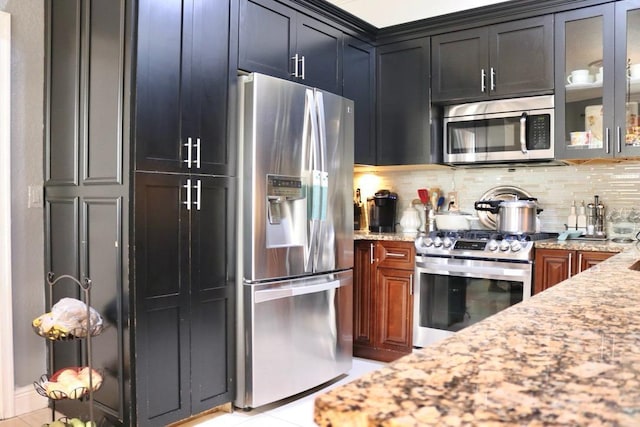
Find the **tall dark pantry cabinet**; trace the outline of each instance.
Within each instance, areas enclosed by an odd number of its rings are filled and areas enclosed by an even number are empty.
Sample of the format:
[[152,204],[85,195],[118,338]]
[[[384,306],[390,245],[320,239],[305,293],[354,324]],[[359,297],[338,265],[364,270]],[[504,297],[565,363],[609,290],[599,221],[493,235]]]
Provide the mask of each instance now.
[[[93,365],[104,372],[104,385],[95,395],[98,425],[163,426],[233,401],[234,297],[234,233],[235,181],[233,123],[236,59],[229,53],[235,41],[229,39],[238,8],[236,0],[46,0],[47,52],[45,167],[45,197],[46,271],[93,279],[92,304],[104,316],[108,326],[93,346]],[[80,364],[82,348],[71,342],[49,347],[50,372]],[[71,415],[87,415],[87,404],[74,400],[56,401],[56,408]],[[75,295],[76,289],[55,287],[53,299]]]

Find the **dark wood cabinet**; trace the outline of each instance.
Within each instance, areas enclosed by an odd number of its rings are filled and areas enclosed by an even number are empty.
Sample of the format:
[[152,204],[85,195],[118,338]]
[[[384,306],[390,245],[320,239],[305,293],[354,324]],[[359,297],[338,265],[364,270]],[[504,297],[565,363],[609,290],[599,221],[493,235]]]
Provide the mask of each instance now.
[[343,80],[342,95],[354,101],[354,160],[356,164],[376,165],[375,122],[375,50],[371,45],[356,38],[345,35],[344,40],[343,67]]
[[226,248],[232,243],[234,224],[230,200],[233,193],[232,177],[192,177],[176,174],[138,173],[135,177],[135,277],[136,371],[138,423],[142,425],[161,423],[165,424],[188,417],[229,401],[233,366],[227,334],[227,325],[233,322],[233,285],[229,282],[230,268],[233,264],[232,254]]
[[378,165],[395,165],[426,164],[438,162],[431,146],[431,114],[429,97],[430,73],[429,38],[422,38],[380,46],[377,50],[377,87],[376,136],[377,152],[376,159]]
[[[640,59],[640,34],[636,29],[640,27],[640,0],[626,0],[560,13],[555,16],[556,34],[555,42],[556,48],[556,111],[555,150],[558,159],[620,158],[640,156],[640,123],[637,119],[637,106],[640,101],[640,76],[630,77],[629,66]],[[569,83],[569,75],[576,69],[586,69],[589,73],[589,81],[579,84]],[[585,136],[582,143],[572,139],[572,134]]]
[[612,252],[588,251],[553,249],[536,249],[535,254],[534,281],[534,294],[538,293],[563,281],[585,270],[616,254]]
[[[234,247],[235,165],[231,120],[237,64],[229,48],[237,17],[237,0],[168,0],[160,7],[155,0],[121,1],[47,0],[46,5],[46,38],[45,241],[46,272],[92,278],[92,304],[104,317],[108,327],[93,345],[93,366],[104,371],[103,387],[95,393],[96,419],[99,425],[167,425],[234,400],[235,299]],[[55,347],[48,370],[80,364],[82,349],[73,343]],[[56,403],[56,409],[70,416],[85,416],[86,402],[67,400]],[[63,286],[56,286],[54,299],[76,294]],[[191,156],[191,168],[184,162]]]
[[153,1],[145,0],[138,3],[137,25],[138,25],[135,116],[136,128],[136,170],[228,175],[233,172],[229,145],[227,141],[227,124],[230,10],[229,1],[217,1],[209,2],[176,0],[166,1],[161,8]]
[[485,99],[484,98],[549,92],[553,90],[554,84],[553,19],[551,15],[497,24],[490,26],[439,35],[432,38],[432,96],[434,102],[448,102]]
[[371,359],[385,361],[394,360],[412,351],[412,319],[413,306],[412,295],[414,260],[415,255],[412,242],[368,241],[355,241],[354,280],[354,355]]
[[300,12],[274,0],[241,0],[240,11],[238,65],[240,69],[251,72],[258,72],[286,79],[292,80],[338,94],[342,94],[342,32],[336,28]]

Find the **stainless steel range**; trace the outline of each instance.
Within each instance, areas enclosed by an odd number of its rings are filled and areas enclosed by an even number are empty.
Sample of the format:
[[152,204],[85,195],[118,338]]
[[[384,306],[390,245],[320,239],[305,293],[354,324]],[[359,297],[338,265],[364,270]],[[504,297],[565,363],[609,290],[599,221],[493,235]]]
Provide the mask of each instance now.
[[416,262],[414,294],[414,331],[413,342],[415,347],[423,347],[447,337],[462,329],[530,297],[532,290],[533,264],[533,241],[557,237],[558,233],[543,233],[503,235],[490,230],[469,230],[465,231],[438,231],[427,234],[421,233],[415,241],[416,253]]

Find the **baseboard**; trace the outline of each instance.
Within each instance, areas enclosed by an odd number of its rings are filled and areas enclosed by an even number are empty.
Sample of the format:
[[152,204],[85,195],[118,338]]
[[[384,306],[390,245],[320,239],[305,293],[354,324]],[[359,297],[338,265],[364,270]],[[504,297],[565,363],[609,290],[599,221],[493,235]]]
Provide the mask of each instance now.
[[14,396],[14,416],[18,416],[37,410],[48,407],[48,399],[38,394],[32,385],[19,388],[15,389]]

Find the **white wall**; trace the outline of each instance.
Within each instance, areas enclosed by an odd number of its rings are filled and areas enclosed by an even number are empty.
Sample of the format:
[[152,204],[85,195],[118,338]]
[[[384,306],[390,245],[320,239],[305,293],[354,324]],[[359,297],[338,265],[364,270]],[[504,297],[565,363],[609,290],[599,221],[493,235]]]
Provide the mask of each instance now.
[[12,21],[11,102],[11,177],[12,204],[11,208],[12,240],[12,291],[15,383],[17,388],[31,385],[46,369],[45,357],[46,347],[44,340],[32,331],[31,320],[44,311],[44,259],[43,208],[28,208],[28,185],[41,186],[43,181],[43,97],[44,75],[44,0],[0,0],[0,10],[10,13]]
[[566,222],[572,200],[576,200],[578,206],[583,199],[587,203],[593,200],[593,195],[598,195],[608,209],[634,207],[640,211],[640,162],[601,165],[518,167],[513,169],[498,167],[475,169],[402,170],[371,173],[357,173],[354,177],[354,186],[361,188],[363,201],[379,189],[386,188],[399,194],[398,223],[402,211],[412,199],[418,198],[417,188],[440,187],[444,192],[457,190],[461,209],[470,213],[477,213],[474,209],[474,202],[480,199],[483,194],[493,187],[506,185],[520,187],[538,198],[539,203],[544,210],[540,215],[543,231],[562,231]]

